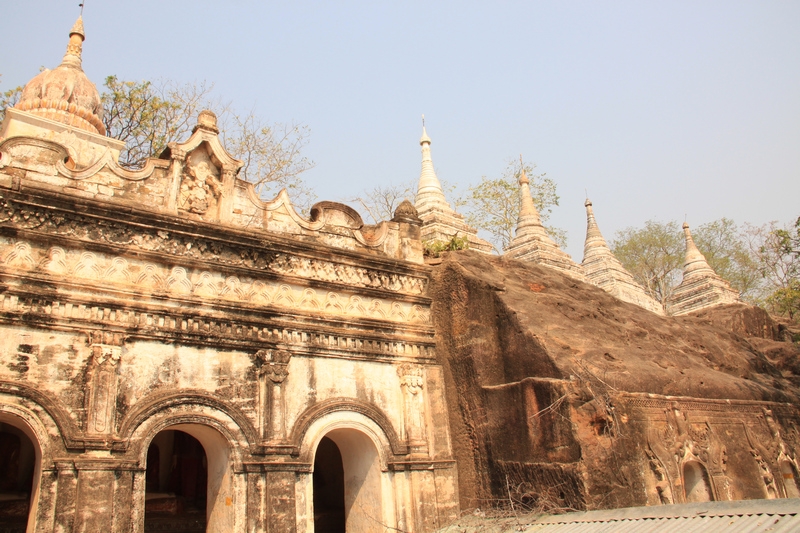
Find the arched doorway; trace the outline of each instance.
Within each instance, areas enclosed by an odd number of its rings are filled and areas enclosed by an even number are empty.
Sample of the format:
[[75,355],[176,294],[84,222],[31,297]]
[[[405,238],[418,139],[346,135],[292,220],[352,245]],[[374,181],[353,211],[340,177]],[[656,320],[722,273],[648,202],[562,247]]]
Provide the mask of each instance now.
[[144,531],[169,531],[173,533],[220,533],[234,530],[232,472],[227,441],[219,432],[207,426],[192,424],[179,424],[163,429],[151,441],[147,451],[145,482],[145,510]]
[[714,500],[713,495],[705,468],[698,461],[689,461],[683,466],[685,495],[686,502],[706,502]]
[[34,528],[29,517],[34,506],[41,459],[41,453],[26,431],[7,421],[0,419],[0,522],[4,527],[3,531],[8,531],[14,533],[23,533]]
[[800,498],[800,490],[798,486],[797,472],[791,462],[784,460],[780,462],[780,469],[784,484],[787,498]]
[[341,453],[335,443],[327,437],[323,437],[319,444],[315,455],[313,481],[314,529],[315,533],[345,533],[345,506],[344,483],[344,470]]
[[[385,529],[385,514],[383,506],[380,460],[378,452],[371,438],[360,431],[348,428],[331,430],[320,440],[315,457],[315,469],[313,482],[314,498],[315,533],[368,533]],[[323,507],[318,514],[316,506],[318,501]],[[320,467],[319,476],[316,470]]]

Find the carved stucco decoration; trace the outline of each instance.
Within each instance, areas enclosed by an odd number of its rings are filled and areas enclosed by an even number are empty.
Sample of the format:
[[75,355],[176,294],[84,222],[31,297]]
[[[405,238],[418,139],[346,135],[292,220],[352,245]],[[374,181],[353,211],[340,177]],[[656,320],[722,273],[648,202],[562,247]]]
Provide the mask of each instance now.
[[[181,267],[166,268],[121,257],[106,258],[92,252],[70,253],[58,246],[51,247],[45,252],[32,249],[27,242],[8,243],[4,244],[0,238],[0,265],[27,271],[38,269],[55,276],[69,275],[73,279],[133,286],[140,290],[178,295],[261,305],[274,305],[341,316],[379,319],[424,324],[430,323],[430,313],[427,306],[381,298],[370,298],[333,291],[323,291],[269,280],[245,279],[204,271],[194,274]],[[383,274],[359,268],[352,271],[353,280],[391,290],[415,287],[410,282],[413,278],[391,274]],[[347,276],[346,269],[337,264],[298,260],[290,261],[310,273],[318,272],[320,276]],[[280,272],[291,271],[282,260]]]
[[87,342],[91,351],[91,356],[87,370],[86,410],[87,414],[87,422],[86,429],[87,435],[110,441],[109,436],[113,433],[116,416],[116,409],[119,365],[122,355],[122,339],[119,334],[97,331],[87,332]]
[[408,363],[404,363],[396,367],[403,395],[406,437],[409,450],[413,455],[426,456],[428,451],[425,430],[424,368],[420,365]]
[[144,251],[165,253],[176,256],[211,261],[222,264],[269,271],[302,278],[345,284],[350,286],[371,288],[419,296],[426,291],[426,277],[401,274],[321,259],[306,257],[298,254],[278,253],[203,237],[129,224],[121,220],[91,220],[77,213],[63,212],[36,206],[23,205],[6,198],[0,192],[0,224],[21,229],[39,230],[92,242],[120,245]]
[[166,204],[169,211],[184,213],[208,221],[229,222],[232,210],[236,176],[245,163],[232,157],[220,142],[216,116],[213,112],[206,110],[199,113],[198,122],[189,139],[182,143],[169,143],[166,151],[161,155],[161,159],[170,159],[171,193]]
[[760,418],[765,425],[769,435],[769,439],[759,439],[754,437],[750,429],[745,425],[745,431],[750,447],[750,452],[757,465],[764,484],[767,498],[779,498],[793,497],[800,489],[797,485],[796,474],[800,469],[796,458],[793,452],[796,448],[796,428],[792,428],[789,432],[788,438],[792,445],[788,445],[781,432],[780,427],[775,420],[771,409],[763,408]]
[[219,216],[219,206],[223,193],[222,183],[220,177],[220,169],[214,165],[204,150],[198,148],[188,155],[181,180],[178,204],[179,211],[185,211],[197,215],[206,220],[217,220]]
[[684,473],[684,468],[687,463],[696,462],[704,469],[708,477],[710,496],[716,500],[731,500],[729,480],[726,475],[727,461],[727,449],[713,431],[709,422],[692,422],[675,402],[669,408],[665,409],[666,422],[661,428],[651,427],[648,431],[648,439],[646,452],[652,472],[655,478],[655,484],[661,503],[682,503],[686,501]]
[[288,369],[292,354],[286,347],[260,350],[254,355],[254,363],[257,368],[259,387],[259,403],[258,408],[260,437],[273,445],[281,445],[286,441],[285,401],[283,393],[283,384],[289,374]]

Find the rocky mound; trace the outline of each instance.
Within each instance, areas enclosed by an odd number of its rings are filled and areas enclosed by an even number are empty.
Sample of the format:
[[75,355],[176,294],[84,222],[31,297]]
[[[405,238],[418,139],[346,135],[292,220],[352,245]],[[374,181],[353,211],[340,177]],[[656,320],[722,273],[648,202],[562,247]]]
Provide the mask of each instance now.
[[[450,253],[433,271],[430,292],[437,335],[437,353],[445,372],[455,452],[459,461],[462,508],[481,507],[480,500],[498,500],[514,489],[509,480],[528,488],[516,492],[541,492],[547,484],[560,484],[570,489],[557,491],[556,498],[571,508],[589,508],[647,504],[646,463],[642,443],[610,444],[621,447],[614,453],[632,472],[627,480],[592,480],[592,469],[614,471],[614,466],[591,462],[592,437],[620,432],[628,417],[641,416],[641,439],[655,423],[644,420],[652,415],[627,414],[618,421],[623,395],[656,395],[668,403],[672,397],[712,401],[769,402],[785,406],[797,406],[800,395],[797,345],[780,341],[781,331],[763,310],[738,303],[689,316],[663,317],[617,299],[602,290],[545,267],[471,252]],[[601,486],[618,486],[620,495],[600,500],[589,492]],[[641,492],[628,497],[621,494],[632,490]]]

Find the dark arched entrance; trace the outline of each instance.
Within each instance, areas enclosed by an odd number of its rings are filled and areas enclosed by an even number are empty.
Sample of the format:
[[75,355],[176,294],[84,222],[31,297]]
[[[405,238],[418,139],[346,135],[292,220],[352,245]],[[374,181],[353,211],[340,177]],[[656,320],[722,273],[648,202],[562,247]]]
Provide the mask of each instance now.
[[165,430],[158,433],[151,443],[147,453],[145,508],[145,531],[169,531],[173,533],[202,533],[206,532],[208,467],[208,460],[202,444],[195,438],[187,433],[177,430]]
[[314,526],[315,533],[345,533],[345,503],[344,470],[341,452],[336,444],[329,438],[323,437],[317,449],[314,462],[313,484]]
[[13,533],[24,533],[27,529],[28,521],[30,512],[37,455],[36,449],[30,439],[22,430],[8,423],[0,422],[0,523],[4,526],[3,531]]

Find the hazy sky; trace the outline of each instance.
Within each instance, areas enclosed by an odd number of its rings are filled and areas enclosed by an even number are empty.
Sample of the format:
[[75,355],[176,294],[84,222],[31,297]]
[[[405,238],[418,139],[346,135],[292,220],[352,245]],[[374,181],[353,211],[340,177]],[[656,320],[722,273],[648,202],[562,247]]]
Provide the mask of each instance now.
[[[297,121],[311,126],[312,138],[306,153],[317,163],[304,177],[321,199],[345,200],[376,184],[401,183],[420,176],[420,114],[425,113],[438,177],[465,187],[485,176],[496,176],[520,153],[557,182],[562,204],[554,210],[552,223],[569,231],[569,252],[580,262],[585,231],[584,191],[588,189],[602,233],[611,241],[616,230],[652,219],[688,221],[693,227],[724,216],[739,222],[790,221],[800,214],[800,1],[787,2],[594,2],[379,2],[295,2],[140,0],[135,2],[86,0],[83,64],[87,74],[99,87],[107,74],[134,80],[163,78],[214,83],[216,95],[273,122]],[[79,13],[78,1],[2,0],[0,91],[26,83],[42,65],[52,69],[61,61],[70,27]]]

